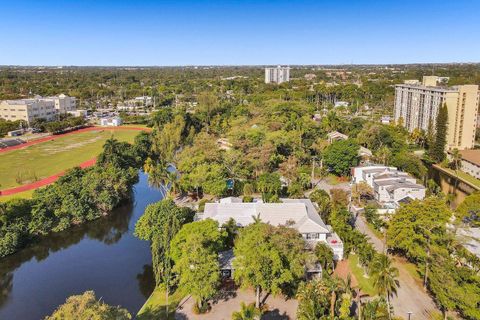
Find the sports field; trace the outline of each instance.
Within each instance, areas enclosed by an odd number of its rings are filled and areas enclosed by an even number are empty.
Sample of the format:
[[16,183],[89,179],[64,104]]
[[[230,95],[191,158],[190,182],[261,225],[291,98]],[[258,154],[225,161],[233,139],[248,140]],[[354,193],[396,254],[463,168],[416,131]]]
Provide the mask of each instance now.
[[133,142],[134,138],[139,132],[135,130],[113,130],[106,128],[100,128],[96,130],[78,133],[59,137],[52,140],[29,146],[23,149],[14,150],[2,153],[0,153],[0,190],[11,188],[36,181],[56,174],[93,158],[101,152],[104,142],[112,136],[121,141]]

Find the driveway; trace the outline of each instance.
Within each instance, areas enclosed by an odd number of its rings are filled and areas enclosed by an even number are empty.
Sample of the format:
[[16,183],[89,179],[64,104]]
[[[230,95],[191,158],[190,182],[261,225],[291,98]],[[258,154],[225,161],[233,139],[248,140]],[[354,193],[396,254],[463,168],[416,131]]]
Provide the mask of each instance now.
[[[242,301],[248,304],[255,302],[255,293],[251,290],[243,290],[239,289],[235,291],[222,292],[217,300],[213,302],[210,312],[201,315],[197,315],[192,312],[194,301],[190,296],[186,297],[179,305],[175,314],[175,320],[185,320],[189,319],[196,320],[208,320],[212,319],[219,320],[228,320],[232,319],[232,313],[240,310]],[[296,319],[296,313],[298,305],[297,301],[293,299],[286,299],[282,296],[268,296],[265,302],[269,311],[263,314],[261,318],[263,320],[283,320]]]
[[[411,319],[432,319],[432,312],[438,311],[432,299],[423,288],[421,283],[412,276],[405,267],[401,259],[397,257],[393,257],[393,264],[399,271],[399,281],[400,285],[397,291],[397,296],[395,296],[391,299],[395,315],[408,319],[408,313],[412,312]],[[378,252],[384,252],[384,244],[382,240],[377,237],[368,227],[362,216],[358,216],[356,220],[356,228],[368,236],[371,243]]]

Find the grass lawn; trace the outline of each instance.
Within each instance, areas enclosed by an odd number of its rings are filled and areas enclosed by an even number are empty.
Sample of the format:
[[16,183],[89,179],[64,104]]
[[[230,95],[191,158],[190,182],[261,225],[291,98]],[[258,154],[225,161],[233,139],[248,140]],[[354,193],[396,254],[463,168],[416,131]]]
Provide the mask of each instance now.
[[359,286],[362,291],[363,292],[373,297],[377,295],[377,291],[373,286],[371,278],[368,278],[364,276],[364,272],[362,268],[358,266],[358,255],[350,255],[348,259],[349,267],[351,271],[354,275],[358,282]]
[[185,296],[180,289],[179,289],[169,296],[169,314],[167,318],[166,313],[166,294],[164,288],[156,288],[149,298],[145,303],[138,313],[136,319],[143,320],[157,319],[174,319],[174,312],[176,308],[180,302]]
[[454,177],[456,177],[458,172],[458,177],[470,183],[480,189],[480,180],[466,173],[459,170],[458,169],[456,174],[455,170],[454,170],[447,168],[442,167],[439,165],[437,165],[435,166],[441,170],[443,170],[448,173]]
[[112,136],[121,141],[133,142],[134,138],[140,131],[121,130],[115,131],[105,128],[99,128],[99,130],[84,132],[65,136],[49,141],[30,146],[23,149],[14,150],[0,154],[0,189],[7,189],[38,180],[66,170],[95,157],[101,152],[104,142]]
[[423,287],[423,279],[420,274],[417,266],[403,258],[397,256],[393,256],[393,260],[397,263],[401,265],[415,280],[420,287]]
[[381,231],[376,229],[373,224],[370,223],[365,219],[366,224],[369,229],[375,236],[383,241],[384,241],[384,237],[385,235]]
[[344,183],[349,181],[348,178],[344,177],[339,177],[333,174],[329,174],[327,177],[327,180],[329,184],[334,186],[339,184]]
[[31,190],[22,192],[12,195],[0,196],[0,203],[3,202],[16,198],[27,199],[31,199],[33,194],[34,190]]

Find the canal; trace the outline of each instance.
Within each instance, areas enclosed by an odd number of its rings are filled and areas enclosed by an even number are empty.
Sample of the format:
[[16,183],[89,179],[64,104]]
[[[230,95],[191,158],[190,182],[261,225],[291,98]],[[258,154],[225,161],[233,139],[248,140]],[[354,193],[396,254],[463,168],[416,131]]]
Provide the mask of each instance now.
[[451,204],[452,208],[456,208],[465,198],[467,196],[475,191],[471,186],[447,174],[432,166],[428,166],[428,179],[433,179],[440,188],[444,194],[451,195],[452,199]]
[[151,255],[148,242],[133,237],[134,226],[148,204],[161,200],[162,196],[159,191],[148,186],[146,174],[141,173],[139,181],[134,187],[134,201],[115,210],[108,216],[68,230],[64,232],[53,234],[30,246],[12,255],[0,260],[0,319],[39,320],[50,314],[71,295],[82,293],[87,290],[94,290],[97,296],[108,304],[124,306],[134,316],[154,289],[154,282],[151,267]]

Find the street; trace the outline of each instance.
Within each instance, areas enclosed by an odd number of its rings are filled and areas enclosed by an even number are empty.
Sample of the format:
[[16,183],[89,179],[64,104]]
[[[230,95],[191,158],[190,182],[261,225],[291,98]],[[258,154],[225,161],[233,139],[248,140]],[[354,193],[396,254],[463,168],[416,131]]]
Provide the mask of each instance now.
[[[401,263],[399,259],[394,258],[392,262],[395,267],[399,269],[399,279],[400,285],[397,291],[397,296],[394,296],[391,300],[395,315],[408,319],[408,313],[412,312],[411,319],[432,319],[431,311],[438,311],[432,299],[419,283],[415,280],[405,267],[405,265]],[[369,237],[371,243],[378,252],[384,252],[384,246],[383,241],[376,236],[369,228],[366,224],[363,217],[359,216],[356,220],[356,228]]]

